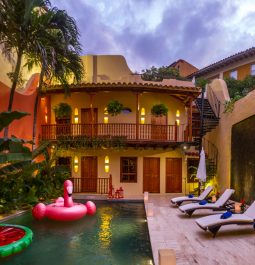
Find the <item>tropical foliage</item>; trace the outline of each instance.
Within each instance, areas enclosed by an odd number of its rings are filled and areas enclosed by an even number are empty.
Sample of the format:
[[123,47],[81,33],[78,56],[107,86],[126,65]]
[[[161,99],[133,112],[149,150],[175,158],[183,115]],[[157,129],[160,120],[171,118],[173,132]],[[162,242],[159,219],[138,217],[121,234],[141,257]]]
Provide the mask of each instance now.
[[60,119],[58,118],[70,117],[71,113],[72,113],[72,109],[70,105],[66,103],[62,103],[64,102],[60,103],[53,108],[53,109],[55,113],[56,118]]
[[[17,86],[21,81],[20,79],[22,75],[21,73],[22,63],[22,57],[25,55],[29,56],[29,48],[36,42],[37,38],[38,24],[36,23],[38,16],[39,11],[43,13],[43,10],[46,10],[50,3],[46,0],[33,0],[28,1],[16,0],[0,0],[0,41],[2,54],[13,64],[15,65],[13,72],[8,75],[11,79],[12,83],[8,107],[8,111],[11,111],[14,97],[14,93]],[[5,132],[5,138],[8,134],[8,127],[6,127]]]
[[230,97],[230,101],[226,101],[224,105],[224,113],[228,113],[233,111],[236,100],[237,101],[248,94],[250,91],[254,90],[255,86],[255,76],[250,76],[250,75],[245,78],[246,79],[241,80],[237,80],[232,78],[226,78],[224,79],[227,85]]
[[123,104],[116,100],[113,100],[109,102],[107,106],[107,111],[111,116],[115,116],[119,114],[120,114],[123,109]]
[[163,104],[162,103],[160,104],[156,104],[152,106],[151,110],[151,114],[157,116],[166,116],[168,112],[168,108]]
[[153,66],[149,69],[142,70],[142,74],[141,76],[143,80],[148,81],[161,81],[164,79],[171,79],[186,80],[185,78],[180,76],[178,69],[171,67],[164,66],[157,68]]
[[[8,212],[14,209],[19,209],[24,207],[28,207],[32,204],[40,200],[47,200],[56,196],[59,196],[62,192],[62,187],[64,179],[68,178],[70,173],[66,168],[60,166],[56,166],[56,153],[51,151],[49,142],[45,142],[32,152],[30,150],[26,145],[31,145],[32,141],[26,141],[13,136],[9,138],[0,139],[0,195],[0,213]],[[0,123],[7,126],[14,120],[26,115],[26,113],[11,112],[9,113],[0,113]],[[41,157],[40,162],[35,161],[40,155]]]

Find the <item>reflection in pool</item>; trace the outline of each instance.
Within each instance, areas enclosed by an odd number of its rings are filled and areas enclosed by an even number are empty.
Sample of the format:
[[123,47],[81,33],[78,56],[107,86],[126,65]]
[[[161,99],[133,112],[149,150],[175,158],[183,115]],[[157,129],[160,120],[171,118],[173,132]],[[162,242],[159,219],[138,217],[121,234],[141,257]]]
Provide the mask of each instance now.
[[80,265],[152,265],[152,255],[143,203],[118,203],[96,202],[97,208],[97,214],[93,216],[87,216],[81,220],[70,222],[57,222],[49,220],[36,221],[32,217],[30,213],[8,220],[8,223],[25,225],[32,229],[34,233],[34,238],[32,243],[27,249],[22,252],[4,259],[0,261],[1,264],[12,265]]

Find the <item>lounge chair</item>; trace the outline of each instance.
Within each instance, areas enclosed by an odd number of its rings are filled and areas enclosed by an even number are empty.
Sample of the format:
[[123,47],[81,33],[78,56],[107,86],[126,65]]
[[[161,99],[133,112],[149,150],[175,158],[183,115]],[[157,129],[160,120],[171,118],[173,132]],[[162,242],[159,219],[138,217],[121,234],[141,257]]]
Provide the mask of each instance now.
[[178,197],[171,199],[171,203],[175,205],[179,206],[184,202],[199,202],[205,199],[206,199],[206,198],[210,193],[213,189],[213,186],[208,186],[201,194],[199,197],[191,197],[193,198],[186,196]]
[[213,234],[214,238],[222,225],[228,225],[232,224],[243,225],[254,225],[255,221],[255,202],[253,202],[249,208],[242,214],[233,214],[229,217],[225,219],[221,219],[222,214],[211,215],[197,219],[196,222],[200,228],[204,229],[206,231],[208,230]]
[[229,205],[228,201],[234,192],[234,190],[232,189],[226,189],[222,195],[220,197],[215,203],[207,203],[203,205],[199,204],[202,202],[198,203],[192,203],[184,205],[179,207],[180,211],[189,215],[190,216],[192,215],[195,210],[205,209],[220,210],[225,210],[229,208],[230,207],[230,203]]

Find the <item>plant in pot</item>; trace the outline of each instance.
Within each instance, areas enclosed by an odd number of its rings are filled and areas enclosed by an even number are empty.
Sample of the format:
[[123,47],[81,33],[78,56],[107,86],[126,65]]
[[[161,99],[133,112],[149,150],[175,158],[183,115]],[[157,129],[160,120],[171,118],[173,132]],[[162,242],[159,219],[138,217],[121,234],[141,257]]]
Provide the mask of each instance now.
[[156,104],[152,106],[151,110],[151,114],[157,116],[166,116],[168,112],[168,108],[163,104],[162,103],[160,104]]
[[53,109],[55,113],[56,121],[63,120],[67,120],[68,118],[69,122],[71,117],[72,111],[72,109],[70,105],[66,103],[60,103],[53,108]]
[[123,109],[123,104],[116,100],[113,100],[109,102],[107,106],[107,110],[108,112],[111,116],[115,116],[119,114],[120,114]]

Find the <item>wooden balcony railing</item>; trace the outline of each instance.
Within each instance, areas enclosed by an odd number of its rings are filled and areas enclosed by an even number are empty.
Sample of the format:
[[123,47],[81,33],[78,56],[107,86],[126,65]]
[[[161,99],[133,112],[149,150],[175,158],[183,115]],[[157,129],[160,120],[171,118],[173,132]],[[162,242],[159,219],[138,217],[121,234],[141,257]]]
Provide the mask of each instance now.
[[161,125],[143,124],[135,125],[137,124],[117,123],[107,124],[101,123],[92,125],[90,124],[56,124],[42,125],[41,140],[57,140],[63,138],[78,139],[81,137],[93,138],[94,137],[108,138],[115,137],[124,137],[128,141],[156,141],[177,142],[181,142],[185,141],[185,125]]
[[109,178],[70,178],[70,179],[73,183],[73,192],[76,193],[84,193],[82,192],[88,193],[107,194],[108,194],[109,188]]

